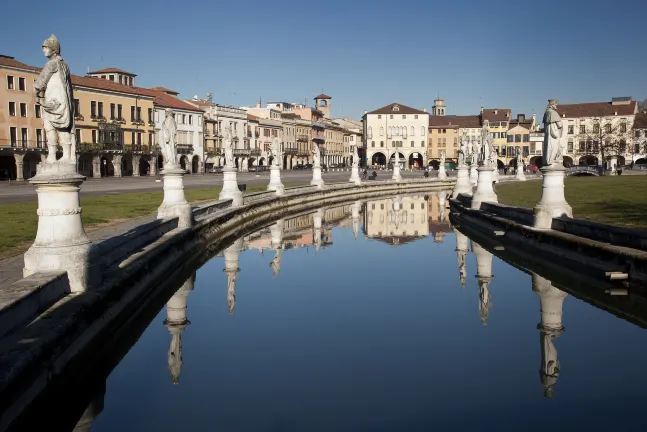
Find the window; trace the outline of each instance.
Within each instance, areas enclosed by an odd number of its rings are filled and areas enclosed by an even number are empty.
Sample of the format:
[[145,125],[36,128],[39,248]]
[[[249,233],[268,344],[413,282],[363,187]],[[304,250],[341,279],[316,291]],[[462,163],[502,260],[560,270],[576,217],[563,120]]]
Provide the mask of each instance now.
[[117,106],[117,119],[119,120],[123,120],[122,113],[122,106],[123,105],[119,104]]
[[36,129],[36,144],[37,148],[41,148],[42,146],[42,129]]
[[20,103],[20,116],[23,117],[27,117],[27,108],[26,103]]
[[[192,115],[189,115],[188,117],[189,121],[189,125],[190,125],[194,124],[192,122]],[[236,122],[234,125],[234,129],[235,131]]]
[[96,103],[95,101],[91,101],[91,118],[96,118]]
[[381,119],[383,117],[380,115],[378,115],[378,119]]
[[135,106],[131,106],[131,121],[134,122],[136,118],[135,115]]
[[580,134],[586,134],[586,125],[580,125]]
[[9,102],[9,115],[12,116],[16,116],[16,103],[14,102]]
[[515,134],[514,137],[514,142],[517,143],[521,142],[521,135],[519,134]]
[[393,119],[393,115],[390,115],[390,119]]
[[414,119],[418,119],[418,115],[414,115]]
[[508,135],[507,138],[507,142],[509,143],[513,142],[513,135]]
[[9,75],[7,75],[7,88],[10,90],[14,90],[14,77]]
[[375,147],[375,141],[372,141],[371,143],[371,147]]
[[626,122],[624,122],[620,124],[620,133],[626,133],[627,131],[627,126]]
[[608,122],[605,126],[605,133],[611,133],[611,124],[609,123]]
[[78,99],[74,99],[74,108],[75,116],[79,116],[80,114],[80,104]]
[[415,130],[414,126],[411,126],[411,136],[414,136],[415,134]]
[[122,84],[122,77],[123,76],[119,75],[119,84]]
[[406,119],[406,115],[402,115],[402,119]]
[[420,147],[424,147],[425,146],[425,142],[424,141],[420,141]]
[[584,152],[585,150],[585,141],[579,141],[579,144],[578,149],[580,152]]
[[370,125],[368,128],[368,137],[371,138],[372,136],[372,128]]
[[433,146],[433,138],[429,138],[429,145],[430,147]]
[[182,124],[186,124],[186,115],[184,114],[182,114]]
[[10,127],[10,145],[15,147],[17,143],[17,128],[15,127]]
[[110,119],[113,120],[115,119],[115,115],[116,107],[114,103],[111,103],[110,106]]
[[98,102],[98,116],[100,119],[104,118],[103,113],[103,102]]
[[148,116],[148,123],[153,123],[153,119],[152,112],[153,112],[152,108],[148,108],[148,112],[147,110]]
[[384,147],[384,143],[382,140],[380,143],[380,147]]
[[568,134],[574,134],[574,125],[570,124],[568,126]]
[[137,134],[137,145],[141,145],[142,141],[142,134],[143,133],[139,132]]
[[421,135],[424,136],[425,134],[425,128],[423,125],[421,128]]
[[141,122],[141,107],[137,107],[137,116],[136,118],[138,122]]
[[529,135],[525,134],[523,135],[522,136],[522,142],[529,142]]
[[115,81],[114,76],[115,75],[109,75],[108,78],[110,81]]
[[411,147],[415,147],[414,141],[412,139],[411,143]]
[[150,133],[148,135],[148,145],[151,146],[153,145],[153,135],[154,134]]
[[22,91],[26,91],[26,83],[25,78],[21,77],[20,76],[18,80],[19,86],[19,90]]
[[92,130],[92,143],[97,143],[97,130]]
[[27,146],[28,138],[28,129],[26,128],[21,128],[21,146],[25,147]]
[[[81,143],[82,141],[81,133],[81,129],[75,129],[77,143]],[[38,130],[37,131],[38,133]]]
[[596,124],[593,124],[593,133],[598,134],[600,131],[600,125],[598,123],[594,123]]
[[41,106],[38,104],[36,104],[34,108],[35,108],[35,117],[37,118],[41,118]]
[[[131,144],[135,145],[135,138],[136,140],[135,133],[135,132],[131,132]],[[178,132],[178,141],[180,141],[180,135]]]

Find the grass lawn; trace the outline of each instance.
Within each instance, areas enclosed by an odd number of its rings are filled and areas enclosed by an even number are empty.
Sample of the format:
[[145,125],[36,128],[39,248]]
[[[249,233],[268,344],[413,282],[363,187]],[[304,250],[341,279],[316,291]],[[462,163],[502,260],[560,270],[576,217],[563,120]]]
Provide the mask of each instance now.
[[[83,224],[87,232],[109,225],[113,225],[125,220],[148,215],[156,211],[163,199],[163,191],[132,193],[99,196],[81,197],[82,214]],[[29,202],[0,205],[0,258],[5,258],[26,251],[36,236],[38,218],[36,213],[37,207],[37,202]],[[185,189],[185,195],[188,201],[192,203],[217,199],[221,189],[219,186],[213,188]],[[247,185],[247,192],[255,192],[266,190],[266,185]],[[298,184],[286,184],[285,187],[298,186]]]
[[[565,195],[567,202],[572,206],[574,218],[583,219],[622,226],[647,228],[647,175],[634,175],[630,176],[578,177],[566,177],[565,182]],[[530,208],[540,201],[541,195],[541,181],[529,181],[524,183],[513,183],[497,185],[496,192],[500,203]]]

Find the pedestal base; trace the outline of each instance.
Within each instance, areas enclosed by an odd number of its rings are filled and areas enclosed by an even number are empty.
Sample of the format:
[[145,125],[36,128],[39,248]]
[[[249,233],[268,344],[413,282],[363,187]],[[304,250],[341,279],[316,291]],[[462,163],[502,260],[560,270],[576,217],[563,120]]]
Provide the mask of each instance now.
[[494,168],[493,171],[493,181],[494,183],[498,183],[499,181],[499,173],[497,168]]
[[477,166],[473,163],[469,171],[469,176],[470,182],[472,186],[476,186],[478,182],[478,175]]
[[281,196],[285,195],[285,190],[284,186],[281,181],[280,174],[281,168],[275,165],[272,165],[270,171],[270,182],[267,188],[268,191],[275,191],[277,196]]
[[400,172],[401,171],[399,165],[395,164],[394,167],[393,171],[392,180],[399,181],[403,180]]
[[313,165],[313,177],[310,183],[311,185],[319,187],[317,188],[319,189],[323,189],[324,183],[324,181],[321,176],[321,168],[319,165],[315,165],[314,167]]
[[463,194],[472,195],[473,191],[469,176],[469,169],[467,165],[463,165],[458,167],[457,174],[457,178],[455,186],[452,192],[452,198],[457,198],[458,195],[462,193]]
[[481,203],[488,202],[498,202],[498,198],[493,189],[492,185],[494,174],[494,170],[489,167],[481,166],[477,168],[478,174],[478,178],[477,187],[472,198],[472,209],[480,209]]
[[237,172],[236,168],[226,167],[223,170],[223,187],[219,196],[219,199],[233,199],[233,206],[237,206],[242,205],[242,192],[239,190],[237,180]]
[[564,194],[564,182],[565,168],[562,166],[550,166],[539,169],[542,173],[542,196],[540,201],[534,208],[534,227],[542,229],[552,229],[552,219],[556,217],[567,216],[572,218],[572,208],[567,204]]
[[446,173],[444,165],[439,167],[438,177],[439,179],[444,180],[447,178],[447,174]]
[[518,181],[526,181],[525,173],[524,173],[523,169],[517,169],[517,171],[514,178]]
[[162,203],[158,209],[157,219],[161,219],[179,217],[179,226],[184,227],[192,226],[192,211],[190,205],[185,198],[183,182],[183,177],[186,171],[176,167],[165,167],[161,172],[163,179],[164,198]]
[[360,178],[358,166],[353,165],[355,166],[352,167],[351,176],[349,182],[354,184],[356,185],[360,185],[361,183],[361,178]]
[[100,268],[94,254],[94,249],[83,228],[79,195],[80,185],[86,178],[78,174],[74,162],[61,161],[59,162],[44,162],[38,165],[37,174],[29,182],[35,185],[38,198],[38,226],[35,241],[24,256],[25,265],[23,271],[25,277],[40,271],[62,270],[67,271],[71,292],[82,292],[100,283],[101,277]]

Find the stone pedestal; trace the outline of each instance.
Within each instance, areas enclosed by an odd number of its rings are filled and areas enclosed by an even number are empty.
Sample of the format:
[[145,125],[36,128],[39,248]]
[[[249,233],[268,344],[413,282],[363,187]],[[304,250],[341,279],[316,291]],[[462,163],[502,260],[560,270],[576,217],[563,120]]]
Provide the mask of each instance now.
[[518,167],[514,178],[518,181],[526,181],[525,173],[524,172],[523,167]]
[[93,173],[92,177],[95,178],[101,178],[101,161],[99,157],[95,156],[92,161],[93,165]]
[[542,196],[540,201],[534,208],[534,227],[542,229],[551,229],[552,225],[552,219],[556,217],[565,216],[572,217],[572,208],[567,204],[564,194],[564,181],[565,167],[561,166],[550,166],[541,168],[542,176]]
[[182,334],[186,326],[190,323],[187,317],[187,298],[194,288],[195,274],[185,282],[167,302],[166,311],[167,318],[164,322],[164,326],[168,329],[171,335],[171,342],[168,353],[168,365],[173,384],[179,384],[179,377],[182,367]]
[[400,181],[402,180],[401,171],[399,164],[400,163],[395,163],[393,167],[393,171],[392,180],[396,181]]
[[472,163],[470,167],[470,175],[469,175],[471,186],[476,186],[478,182],[478,174],[477,167],[476,163]]
[[237,169],[235,168],[225,166],[223,169],[223,186],[218,199],[233,199],[233,206],[237,206],[242,205],[242,192],[239,190],[237,180]]
[[23,271],[24,277],[40,271],[62,270],[67,271],[71,292],[81,292],[99,284],[101,277],[100,268],[95,261],[92,245],[84,230],[82,221],[79,195],[80,185],[86,178],[77,173],[75,163],[53,162],[43,162],[38,165],[38,174],[28,181],[35,185],[38,198],[38,225],[35,241],[24,256],[25,265]]
[[439,165],[438,178],[442,180],[445,180],[447,177],[444,164],[440,164],[442,165]]
[[359,167],[357,164],[353,164],[352,167],[351,172],[351,176],[349,180],[349,182],[354,184],[356,185],[360,185],[361,183],[361,179],[359,173]]
[[24,180],[24,154],[21,154],[15,153],[14,156],[16,168],[16,181],[20,181]]
[[321,168],[320,164],[315,164],[313,167],[313,177],[310,183],[310,184],[318,187],[318,189],[323,189],[324,185],[324,180],[322,179],[321,172]]
[[459,165],[457,171],[457,178],[456,183],[452,192],[452,198],[456,198],[460,194],[472,195],[472,185],[470,181],[469,174],[469,167],[466,165]]
[[552,286],[550,281],[536,274],[532,274],[532,289],[540,297],[540,306],[541,320],[537,327],[540,332],[541,361],[540,374],[541,381],[544,388],[544,397],[553,398],[553,388],[557,381],[560,371],[560,364],[557,355],[557,351],[554,345],[554,341],[564,330],[562,323],[562,308],[564,299],[568,294]]
[[459,280],[462,287],[466,286],[467,269],[466,268],[466,257],[469,251],[468,242],[468,238],[462,233],[455,228],[453,228],[456,238],[456,249],[458,262],[459,274]]
[[272,165],[270,169],[270,182],[267,189],[269,191],[275,191],[277,196],[281,196],[285,195],[285,190],[284,186],[281,181],[280,174],[281,170],[279,166]]
[[232,245],[225,249],[223,253],[225,262],[225,266],[223,270],[227,276],[227,290],[228,310],[230,314],[234,314],[236,299],[236,281],[238,272],[240,271],[239,267],[239,256],[243,246],[243,239],[239,238]]
[[473,195],[471,209],[480,209],[481,203],[486,202],[498,202],[498,198],[493,189],[492,185],[493,181],[494,169],[486,166],[480,166],[477,168],[478,174],[478,181],[476,190]]
[[355,201],[351,207],[352,226],[353,226],[354,239],[357,240],[359,235],[360,221],[361,201],[357,200],[359,201]]
[[192,210],[190,205],[185,198],[183,182],[183,177],[186,171],[176,166],[166,166],[161,172],[163,179],[164,200],[158,209],[157,219],[162,219],[179,217],[179,226],[184,227],[188,227],[192,225]]
[[488,251],[472,240],[472,250],[476,258],[477,271],[476,276],[478,282],[479,292],[479,315],[484,326],[486,326],[490,308],[492,306],[489,289],[489,283],[493,280],[492,269],[492,263],[493,255]]

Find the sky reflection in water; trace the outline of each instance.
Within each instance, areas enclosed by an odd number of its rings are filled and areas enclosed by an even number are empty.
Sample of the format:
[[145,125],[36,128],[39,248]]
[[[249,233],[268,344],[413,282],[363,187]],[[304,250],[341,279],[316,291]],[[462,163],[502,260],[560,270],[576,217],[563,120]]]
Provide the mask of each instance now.
[[[101,413],[93,420],[92,431],[191,430],[288,431],[461,430],[516,430],[631,429],[641,424],[647,379],[642,369],[647,359],[644,330],[555,289],[547,280],[532,277],[495,257],[491,260],[491,280],[487,277],[489,253],[481,248],[479,279],[472,242],[465,254],[465,287],[461,286],[459,266],[463,238],[458,240],[447,219],[440,220],[438,195],[378,200],[348,205],[280,222],[240,241],[199,269],[194,279],[182,286],[108,378]],[[544,320],[540,313],[540,297],[544,297]],[[560,330],[562,305],[564,333]]]

